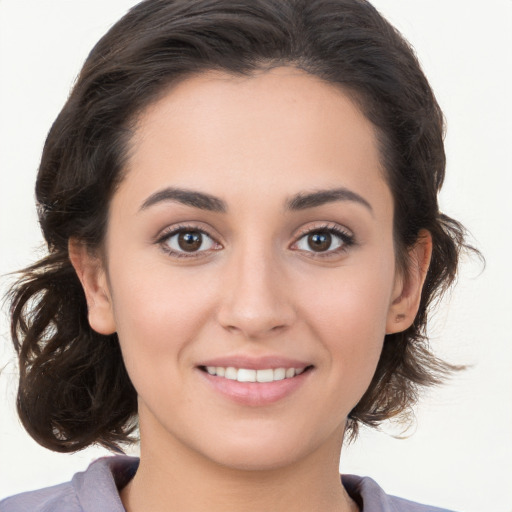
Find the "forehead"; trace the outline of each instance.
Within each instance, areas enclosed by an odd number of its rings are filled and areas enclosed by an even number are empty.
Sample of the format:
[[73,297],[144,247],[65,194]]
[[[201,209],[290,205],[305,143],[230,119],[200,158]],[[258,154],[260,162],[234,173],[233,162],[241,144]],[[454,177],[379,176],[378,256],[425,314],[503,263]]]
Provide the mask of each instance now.
[[294,67],[281,67],[266,71],[259,71],[250,76],[239,76],[213,71],[194,76],[175,85],[139,116],[126,171],[139,192],[152,193],[157,186],[169,185],[200,189],[221,196],[228,191],[251,187],[254,193],[270,188],[282,189],[283,184],[289,185],[291,195],[297,189],[326,188],[339,185],[362,189],[370,187],[374,182],[381,186],[383,175],[374,127],[362,114],[354,102],[339,88]]
[[[230,129],[235,129],[240,143],[243,135],[256,135],[259,127],[267,133],[272,130],[274,136],[280,132],[283,138],[287,135],[292,136],[307,130],[309,135],[316,133],[324,138],[329,134],[335,137],[340,128],[340,122],[351,125],[354,136],[363,135],[369,145],[373,145],[375,141],[375,131],[373,126],[362,114],[356,105],[342,88],[294,67],[284,66],[268,70],[259,70],[248,76],[235,75],[219,71],[209,71],[189,77],[175,84],[162,94],[159,100],[152,104],[139,116],[134,143],[141,142],[145,135],[155,135],[157,131],[172,129],[173,123],[176,130],[173,136],[201,136],[203,132],[216,132],[219,137],[233,135]],[[325,126],[321,133],[316,125],[319,121]]]

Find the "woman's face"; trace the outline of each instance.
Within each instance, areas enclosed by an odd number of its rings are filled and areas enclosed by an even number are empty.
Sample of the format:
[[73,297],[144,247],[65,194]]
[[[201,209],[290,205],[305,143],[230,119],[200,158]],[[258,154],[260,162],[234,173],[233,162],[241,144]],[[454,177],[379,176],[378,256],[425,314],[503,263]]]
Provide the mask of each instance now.
[[251,469],[276,467],[340,448],[347,415],[365,392],[374,374],[386,332],[400,329],[395,323],[397,305],[401,302],[402,281],[396,273],[393,240],[393,200],[382,173],[374,129],[343,92],[297,69],[284,67],[242,78],[211,72],[185,80],[143,113],[138,121],[125,178],[112,200],[107,233],[105,273],[99,272],[96,291],[89,292],[90,324],[100,332],[117,331],[127,369],[138,393],[142,446],[148,450],[197,455],[226,466]]

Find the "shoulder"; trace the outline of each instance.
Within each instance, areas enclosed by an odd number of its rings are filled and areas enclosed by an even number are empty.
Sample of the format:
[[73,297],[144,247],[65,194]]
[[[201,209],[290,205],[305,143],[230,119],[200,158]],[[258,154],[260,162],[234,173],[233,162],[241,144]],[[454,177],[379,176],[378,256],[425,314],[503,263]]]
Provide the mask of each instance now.
[[27,511],[38,512],[70,512],[81,511],[73,488],[70,482],[34,491],[26,492],[10,497],[0,502],[0,512],[23,512]]
[[122,488],[133,476],[138,466],[138,458],[119,456],[117,457],[107,457],[96,460],[83,472],[76,473],[70,482],[34,491],[22,493],[8,498],[0,502],[0,512],[103,512],[107,510],[114,512],[125,512],[119,496],[118,488]]
[[386,494],[384,490],[372,479],[368,477],[361,477],[353,475],[342,475],[342,482],[348,493],[358,504],[363,512],[451,512],[449,510],[421,504],[393,496]]

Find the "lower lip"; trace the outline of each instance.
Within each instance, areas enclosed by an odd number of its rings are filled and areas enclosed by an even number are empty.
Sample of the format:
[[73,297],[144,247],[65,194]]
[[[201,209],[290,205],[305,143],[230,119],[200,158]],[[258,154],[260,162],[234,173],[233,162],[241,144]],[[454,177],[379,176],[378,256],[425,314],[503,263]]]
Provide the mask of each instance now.
[[206,381],[215,391],[237,403],[249,406],[263,406],[272,404],[279,401],[292,394],[308,379],[311,369],[308,370],[294,377],[267,383],[241,382],[211,375],[204,371],[197,369]]

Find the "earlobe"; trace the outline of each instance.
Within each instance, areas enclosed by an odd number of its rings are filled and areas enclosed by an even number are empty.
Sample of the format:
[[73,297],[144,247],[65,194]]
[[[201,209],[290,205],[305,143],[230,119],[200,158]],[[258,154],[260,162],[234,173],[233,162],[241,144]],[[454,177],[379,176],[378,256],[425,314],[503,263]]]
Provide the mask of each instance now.
[[422,229],[418,234],[417,240],[413,247],[408,251],[408,267],[404,275],[397,276],[393,293],[393,299],[389,309],[386,327],[386,334],[391,334],[404,331],[411,326],[414,321],[420,305],[422,291],[430,263],[432,252],[432,237],[429,231]]
[[93,255],[87,245],[76,239],[70,239],[68,245],[68,251],[70,260],[81,283],[85,294],[88,308],[88,317],[89,323],[92,329],[101,334],[107,335],[112,334],[116,331],[115,319],[114,318],[111,295],[104,266],[98,256]]

